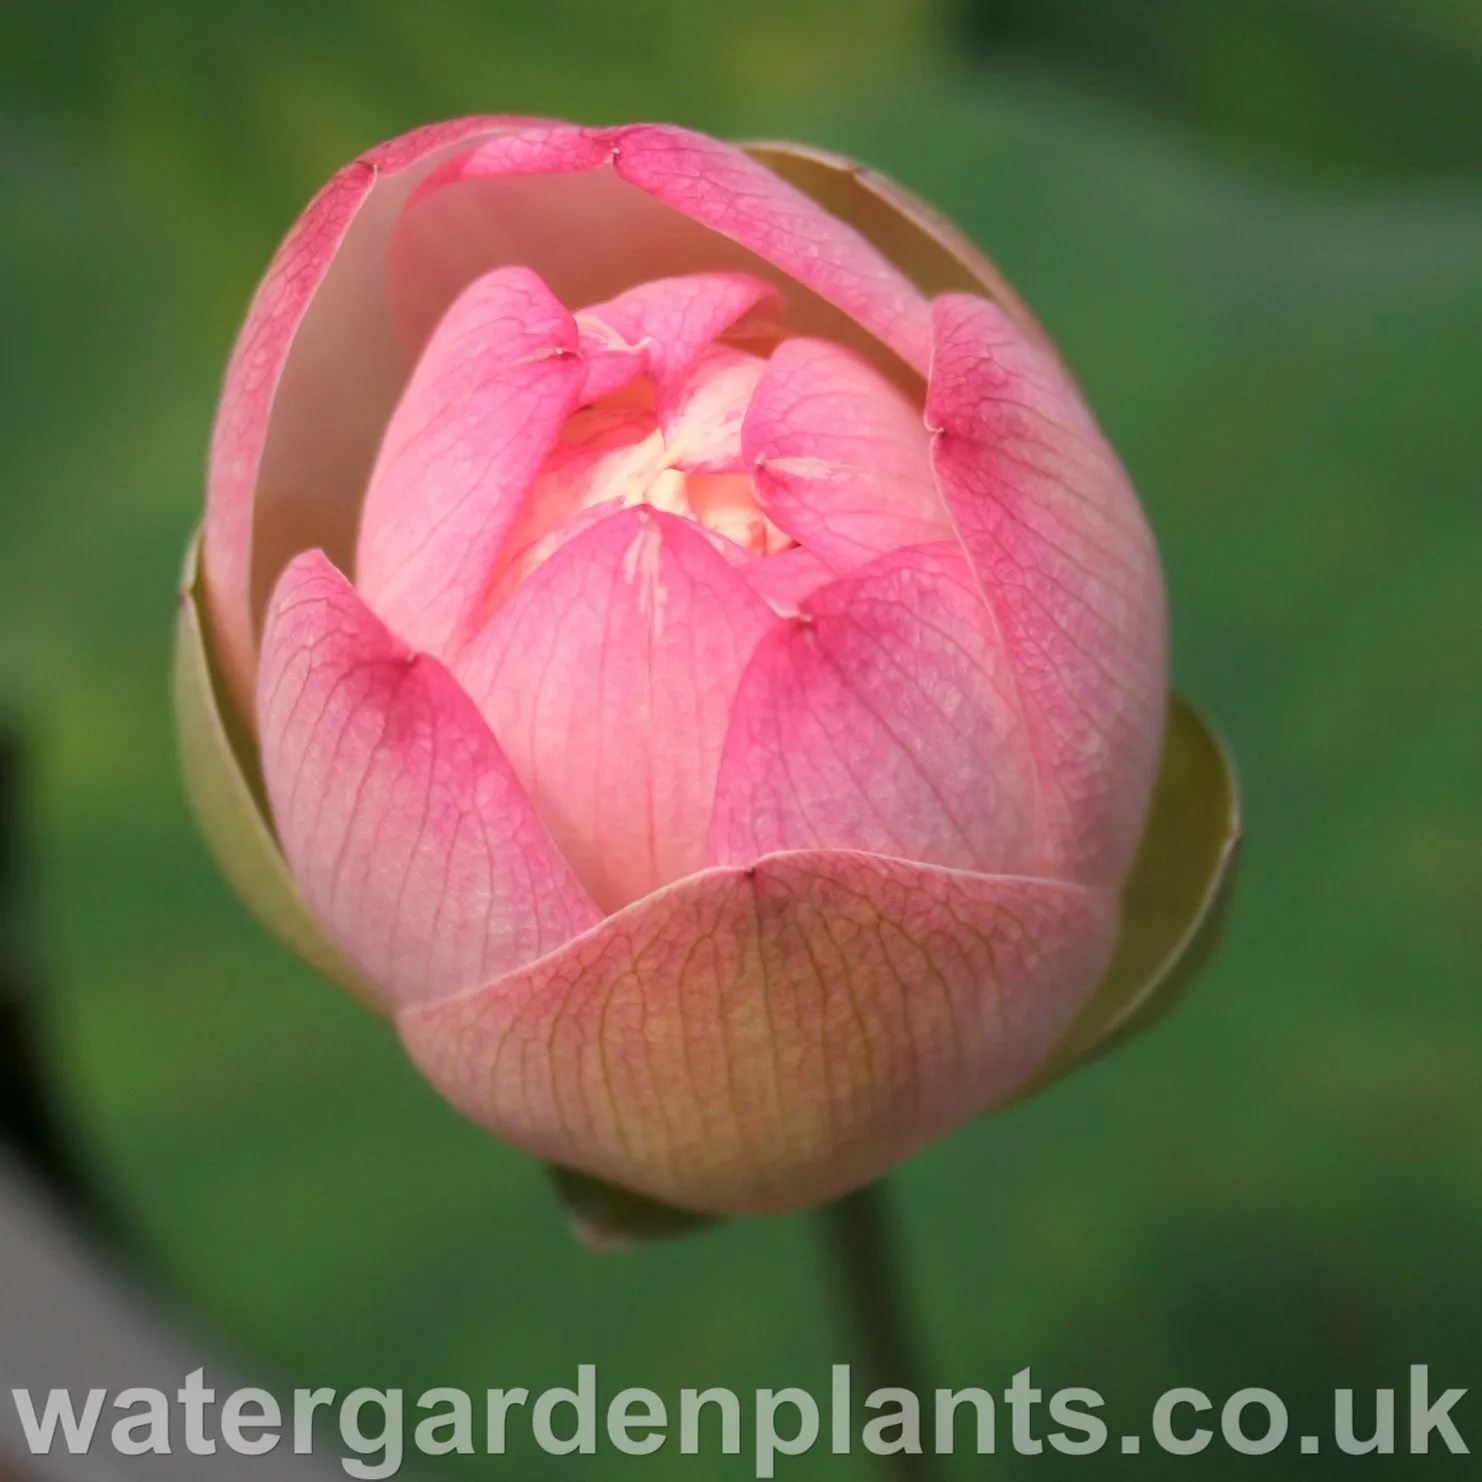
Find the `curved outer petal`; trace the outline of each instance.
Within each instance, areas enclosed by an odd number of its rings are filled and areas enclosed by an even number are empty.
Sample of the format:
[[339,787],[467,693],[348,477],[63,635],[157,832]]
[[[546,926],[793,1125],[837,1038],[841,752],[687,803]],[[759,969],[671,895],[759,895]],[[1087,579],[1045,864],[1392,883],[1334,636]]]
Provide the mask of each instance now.
[[[320,543],[347,555],[355,510],[381,431],[404,373],[390,333],[381,280],[391,226],[413,186],[453,149],[531,120],[476,116],[420,128],[371,150],[340,170],[307,207],[279,248],[253,298],[227,370],[211,444],[203,561],[211,627],[228,682],[242,714],[250,714],[255,671],[256,618],[282,564],[293,550]],[[255,514],[263,483],[271,485],[265,532]]]
[[[497,265],[520,261],[537,270],[562,301],[579,306],[610,298],[646,280],[704,271],[738,270],[765,278],[785,292],[792,330],[841,340],[890,360],[908,382],[925,373],[929,352],[929,306],[920,291],[861,235],[733,146],[677,128],[643,125],[599,129],[557,124],[501,137],[448,162],[417,194],[399,223],[392,251],[391,295],[403,340],[415,348],[463,285]],[[601,251],[591,251],[593,230],[601,233]]]
[[198,536],[188,548],[181,585],[173,664],[173,696],[181,767],[187,794],[201,833],[227,881],[257,918],[287,947],[325,977],[369,1002],[374,997],[318,926],[294,882],[258,795],[261,783],[248,768],[256,768],[248,737],[234,736],[227,726],[234,709],[222,692],[206,641],[198,569]]
[[774,352],[747,408],[742,437],[743,455],[763,510],[779,527],[837,570],[846,570],[899,547],[952,538],[952,525],[932,477],[929,438],[919,413],[871,364],[826,340],[789,339]]
[[615,172],[622,178],[753,251],[856,319],[918,371],[924,372],[929,361],[930,327],[921,292],[854,230],[735,146],[673,126],[640,125],[610,131]]
[[980,293],[999,305],[1029,338],[1050,353],[1055,353],[1049,338],[1003,275],[953,223],[888,177],[843,156],[792,142],[765,140],[742,144],[746,154],[804,193],[834,217],[853,228],[930,298],[948,292]]
[[588,371],[582,399],[588,403],[618,390],[642,373],[658,384],[681,381],[719,336],[774,339],[782,332],[783,307],[776,288],[748,273],[693,273],[645,282],[607,302],[582,309],[576,316]]
[[535,1154],[687,1208],[727,1213],[760,1213],[807,1206],[857,1187],[957,1124],[1011,1096],[1035,1071],[1104,967],[1116,918],[1110,895],[1059,882],[975,876],[844,852],[771,856],[750,868],[706,871],[641,900],[549,957],[467,996],[401,1012],[398,1025],[413,1059],[454,1106],[501,1137]]
[[717,788],[710,839],[710,862],[735,865],[778,850],[851,849],[984,873],[1028,873],[1033,871],[1033,819],[1024,783],[1029,761],[1018,721],[1012,677],[991,642],[971,574],[954,544],[900,551],[814,592],[802,605],[802,616],[779,627],[758,649],[736,696]]
[[488,584],[499,552],[538,473],[580,397],[585,374],[575,321],[533,272],[514,267],[495,270],[469,286],[440,321],[390,421],[365,500],[356,555],[356,585],[371,607],[409,645],[451,660],[487,616]]
[[1127,477],[1059,362],[1029,341],[1000,308],[980,298],[950,294],[935,303],[936,342],[926,405],[938,481],[1009,657],[1033,757],[1039,831],[1037,870],[1048,875],[1118,885],[1130,866],[1145,819],[1162,739],[1166,691],[1166,626],[1161,575],[1153,542]]
[[523,583],[470,648],[455,672],[492,727],[560,848],[595,900],[608,911],[704,865],[706,835],[727,719],[741,672],[776,616],[692,522],[640,507],[615,513],[567,543]]
[[561,859],[502,752],[467,696],[437,660],[411,652],[393,637],[321,552],[307,552],[290,563],[273,595],[263,636],[258,709],[265,782],[285,853],[307,904],[338,946],[392,1006],[434,1001],[536,960],[592,924],[599,915]]
[[[574,307],[599,300],[652,276],[681,272],[702,264],[655,260],[651,231],[640,229],[631,243],[621,200],[580,187],[604,176],[611,149],[598,131],[563,122],[547,121],[525,130],[502,134],[449,158],[418,187],[395,225],[388,256],[387,291],[397,338],[413,360],[447,307],[468,283],[499,266],[522,264],[536,270],[562,301]],[[597,231],[601,231],[601,250],[593,250]]]

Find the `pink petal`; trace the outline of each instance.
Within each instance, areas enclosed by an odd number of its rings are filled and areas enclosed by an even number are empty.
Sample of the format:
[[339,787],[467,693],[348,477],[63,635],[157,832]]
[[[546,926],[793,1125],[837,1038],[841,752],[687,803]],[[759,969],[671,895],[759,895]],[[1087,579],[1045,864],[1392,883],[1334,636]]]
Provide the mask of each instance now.
[[504,268],[484,276],[467,289],[439,323],[391,420],[366,496],[356,560],[357,587],[377,613],[411,646],[450,658],[486,617],[491,572],[528,491],[578,400],[585,373],[572,316],[527,268]]
[[699,222],[735,240],[857,320],[912,367],[924,373],[929,359],[930,332],[928,308],[919,290],[858,233],[735,146],[678,127],[641,125],[611,131],[616,174]]
[[850,849],[986,873],[1033,873],[1034,801],[1008,666],[994,648],[973,578],[953,545],[900,551],[812,593],[799,618],[780,626],[760,645],[737,693],[718,782],[710,838],[710,862],[736,865],[780,849]]
[[808,596],[819,587],[835,579],[835,573],[809,551],[798,545],[763,558],[744,561],[740,569],[753,590],[763,597],[777,613],[787,616],[797,616]]
[[1011,664],[1034,761],[1042,817],[1040,867],[1045,873],[1098,882],[1120,882],[1137,846],[1158,760],[1166,699],[1166,625],[1162,581],[1155,547],[1129,481],[1059,361],[1027,338],[1002,309],[974,296],[949,294],[935,303],[936,343],[927,403],[937,477]]
[[534,119],[527,128],[495,137],[449,161],[424,187],[424,194],[433,194],[448,181],[497,176],[555,175],[587,172],[610,161],[611,145],[603,130],[557,120]]
[[744,462],[751,468],[758,499],[771,520],[837,570],[847,570],[896,548],[952,538],[952,526],[931,474],[930,441],[920,413],[866,361],[833,343],[791,338],[775,350],[747,410],[743,435]]
[[528,120],[481,116],[417,129],[366,153],[344,168],[319,192],[281,245],[254,297],[231,358],[212,436],[203,558],[216,649],[243,713],[250,714],[256,664],[256,631],[264,601],[286,559],[298,549],[323,544],[348,555],[356,507],[385,421],[406,374],[390,330],[382,284],[390,226],[416,183],[451,151],[473,140],[526,124]]
[[763,279],[783,290],[791,329],[845,342],[913,368],[896,366],[907,380],[926,371],[929,351],[929,308],[924,296],[865,239],[733,147],[680,130],[649,127],[583,129],[570,125],[545,127],[497,139],[452,161],[417,194],[398,222],[391,255],[391,298],[400,339],[413,354],[444,309],[469,281],[497,266],[519,262],[536,270],[560,300],[572,306],[598,304],[648,281],[704,272],[738,272]]
[[557,852],[512,769],[470,700],[438,661],[410,651],[391,635],[322,553],[309,551],[291,561],[271,599],[263,638],[258,711],[264,773],[272,810],[287,860],[309,908],[335,943],[393,1007],[434,1001],[524,966],[593,924],[598,914]]
[[538,122],[533,128],[494,137],[449,159],[422,183],[395,225],[388,266],[388,292],[397,338],[412,361],[445,311],[468,284],[499,266],[525,265],[540,273],[564,302],[573,305],[589,301],[586,293],[571,297],[573,283],[584,283],[592,263],[595,298],[612,291],[599,263],[606,254],[592,252],[593,220],[585,220],[588,192],[579,182],[609,160],[610,148],[597,132],[576,125]]
[[603,304],[581,310],[576,316],[588,369],[582,400],[592,401],[616,391],[641,373],[662,384],[682,380],[712,343],[724,333],[733,338],[777,338],[782,330],[782,304],[776,288],[747,273],[708,273],[661,279],[644,283]]
[[745,143],[745,152],[805,192],[833,215],[856,227],[929,297],[951,291],[979,292],[1001,305],[1030,338],[1054,353],[1046,334],[1000,272],[954,224],[892,180],[844,156],[805,145],[771,140]]
[[608,911],[704,864],[706,832],[729,708],[742,670],[774,616],[700,530],[689,521],[640,507],[617,512],[566,543],[521,585],[469,649],[456,671],[505,749],[562,852],[597,902]]
[[694,876],[636,903],[554,954],[465,997],[403,1012],[398,1025],[413,1058],[452,1105],[499,1136],[538,1156],[581,1169],[685,1207],[729,1213],[764,1213],[815,1204],[862,1184],[950,1129],[1013,1096],[1030,1081],[1100,977],[1115,929],[1114,897],[1059,882],[974,876],[860,855],[801,853]]

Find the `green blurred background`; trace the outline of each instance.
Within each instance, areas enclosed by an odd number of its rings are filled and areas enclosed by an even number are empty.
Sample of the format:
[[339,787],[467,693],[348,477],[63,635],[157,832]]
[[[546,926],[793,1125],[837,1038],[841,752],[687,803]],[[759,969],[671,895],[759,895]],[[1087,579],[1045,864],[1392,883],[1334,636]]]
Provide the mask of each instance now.
[[[461,1124],[422,1087],[386,1031],[271,945],[224,889],[194,836],[176,781],[165,683],[178,558],[199,506],[202,459],[218,376],[255,277],[303,201],[344,158],[421,120],[469,111],[543,112],[597,121],[663,116],[729,135],[793,135],[880,165],[958,218],[1019,285],[1058,339],[1138,482],[1163,547],[1173,599],[1176,679],[1232,741],[1247,794],[1249,845],[1226,948],[1185,1008],[1147,1039],[1060,1088],[928,1150],[894,1180],[935,1378],[1001,1389],[1026,1364],[1045,1388],[1085,1383],[1107,1394],[1113,1434],[1137,1428],[1164,1387],[1276,1388],[1293,1410],[1293,1435],[1328,1428],[1333,1386],[1404,1386],[1409,1363],[1431,1364],[1435,1386],[1471,1386],[1456,1419],[1482,1446],[1482,497],[1482,5],[1470,0],[983,0],[783,0],[720,6],[685,0],[265,0],[237,8],[170,0],[10,0],[0,21],[0,698],[34,743],[39,936],[49,1046],[75,1138],[107,1199],[175,1299],[288,1385],[547,1386],[596,1361],[606,1386],[807,1385],[822,1395],[839,1347],[813,1227],[805,1217],[737,1225],[670,1247],[598,1260],[567,1240],[537,1167]],[[1307,1478],[1350,1476],[1349,1460],[1277,1454],[1077,1459],[1074,1475]],[[453,1462],[445,1475],[746,1477],[749,1459],[679,1458],[672,1445],[656,1457]],[[817,1453],[782,1466],[797,1478],[868,1476],[869,1459]],[[1059,1475],[1065,1462],[1006,1454],[950,1475]],[[1365,1473],[1464,1476],[1473,1461],[1371,1458]]]

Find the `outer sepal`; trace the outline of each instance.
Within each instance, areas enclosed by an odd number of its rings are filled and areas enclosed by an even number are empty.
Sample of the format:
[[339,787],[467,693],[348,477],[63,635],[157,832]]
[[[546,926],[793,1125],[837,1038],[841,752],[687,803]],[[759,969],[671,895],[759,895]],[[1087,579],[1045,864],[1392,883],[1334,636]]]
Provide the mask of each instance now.
[[1121,896],[1122,920],[1114,958],[1098,990],[1025,1096],[1087,1063],[1156,1023],[1174,1007],[1207,963],[1219,941],[1233,891],[1241,834],[1240,804],[1234,767],[1225,749],[1192,706],[1177,695],[1172,696],[1162,758],[1149,818],[1132,872]]
[[697,1232],[718,1223],[717,1216],[685,1210],[559,1164],[548,1167],[554,1190],[574,1234],[590,1249],[599,1253],[615,1253]]
[[313,920],[289,872],[266,811],[257,774],[254,744],[231,702],[211,654],[203,615],[205,607],[198,569],[199,534],[188,548],[181,580],[173,670],[173,691],[181,764],[188,798],[202,833],[221,870],[244,903],[275,936],[315,970],[370,1004],[372,995]]

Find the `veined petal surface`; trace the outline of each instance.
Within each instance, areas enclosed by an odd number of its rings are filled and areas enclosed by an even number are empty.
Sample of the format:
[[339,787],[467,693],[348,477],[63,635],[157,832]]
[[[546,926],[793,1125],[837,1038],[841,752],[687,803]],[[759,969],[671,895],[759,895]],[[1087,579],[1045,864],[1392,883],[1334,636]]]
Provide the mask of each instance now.
[[706,836],[727,722],[741,673],[776,616],[704,532],[688,520],[639,506],[610,515],[565,544],[516,590],[461,659],[455,672],[488,720],[566,858],[600,906],[610,911],[705,864]]
[[354,572],[358,591],[400,638],[417,649],[452,658],[487,616],[490,574],[535,479],[580,397],[585,374],[575,321],[535,274],[524,268],[501,268],[468,287],[438,325],[389,423],[363,508]]
[[742,437],[744,463],[751,470],[761,507],[777,525],[837,570],[844,571],[900,547],[952,538],[952,525],[932,477],[930,441],[920,413],[871,364],[831,342],[797,338],[783,342],[770,358],[747,410]]
[[1035,821],[1025,779],[1030,759],[1005,658],[991,645],[989,624],[970,572],[954,544],[899,551],[815,591],[804,600],[798,617],[780,624],[761,644],[740,685],[726,741],[710,835],[710,862],[737,865],[773,851],[838,848],[988,873],[1033,873]]
[[926,410],[939,486],[997,628],[996,644],[1014,676],[1034,762],[1033,787],[1039,824],[1038,867],[1046,875],[1117,884],[1129,869],[1146,816],[1162,741],[1167,689],[1166,626],[1162,580],[1153,540],[1127,477],[1060,362],[1026,337],[1003,309],[979,297],[947,294],[933,305],[936,337]]
[[264,634],[258,704],[264,778],[283,850],[307,905],[336,945],[391,1006],[434,1001],[534,961],[596,922],[599,914],[554,846],[512,768],[474,706],[441,663],[399,642],[321,553],[307,551],[290,563],[273,595]]
[[1098,979],[1115,933],[1115,903],[1109,895],[1054,881],[978,876],[856,854],[808,853],[773,856],[748,867],[705,871],[637,902],[549,957],[457,999],[408,1009],[397,1020],[412,1058],[456,1109],[526,1151],[688,1209],[751,1215],[808,1206],[857,1187],[961,1122],[1011,1097],[1033,1074]]

